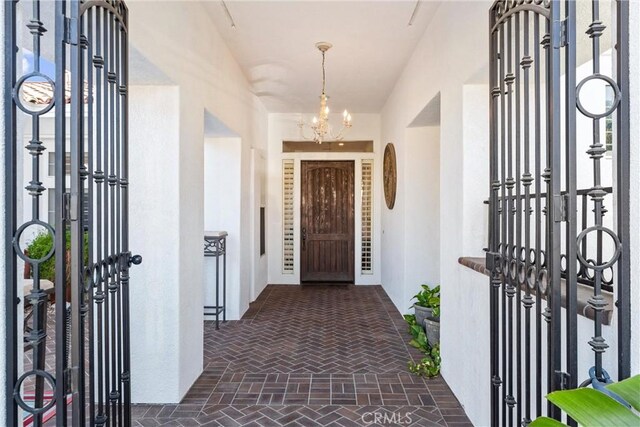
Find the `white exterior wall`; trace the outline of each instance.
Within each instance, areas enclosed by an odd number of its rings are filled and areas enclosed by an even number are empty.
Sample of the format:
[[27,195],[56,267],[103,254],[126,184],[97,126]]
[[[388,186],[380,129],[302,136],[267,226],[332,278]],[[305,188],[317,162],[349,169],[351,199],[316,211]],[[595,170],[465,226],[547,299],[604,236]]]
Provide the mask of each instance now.
[[[301,140],[298,126],[299,114],[269,114],[269,132],[267,206],[267,248],[269,267],[269,284],[300,284],[300,161],[305,160],[355,160],[355,284],[369,285],[381,283],[381,235],[380,231],[381,217],[380,207],[383,203],[381,162],[384,146],[380,139],[380,117],[376,114],[353,114],[353,126],[346,135],[345,140],[370,140],[374,142],[374,153],[282,153],[282,141],[287,140]],[[361,177],[361,159],[374,159],[373,174],[373,274],[361,274],[360,268],[361,238],[361,193],[360,189]],[[282,159],[295,159],[294,174],[294,274],[283,274],[282,267],[283,242],[282,205]],[[341,114],[331,114],[331,122],[340,124]]]
[[[459,256],[482,256],[482,249],[486,244],[487,211],[482,202],[488,195],[488,77],[487,73],[488,43],[486,21],[478,18],[486,16],[490,1],[465,2],[442,3],[382,111],[382,140],[395,142],[398,155],[398,170],[404,170],[405,177],[417,178],[419,170],[411,155],[412,145],[406,128],[437,93],[441,93],[440,160],[440,237],[440,273],[442,288],[442,373],[475,425],[487,425],[489,421],[489,348],[476,343],[488,342],[488,278],[456,263]],[[399,182],[396,206],[392,212],[383,207],[383,284],[398,308],[404,311],[416,289],[402,261],[410,258],[407,248],[416,237],[406,232],[411,226],[409,217],[420,208],[406,190],[406,185]],[[632,295],[634,308],[640,304],[640,237],[640,228],[637,220],[640,216],[640,176],[636,165],[640,163],[640,153],[635,142],[640,134],[637,122],[632,119],[632,206]],[[616,336],[614,323],[603,328],[603,335],[611,347],[603,361],[613,376],[616,371]],[[632,55],[632,117],[639,117],[638,57]],[[632,330],[632,372],[640,371],[640,334],[636,325]],[[632,3],[632,54],[639,51],[638,0]],[[578,341],[585,344],[592,335],[593,324],[589,319],[578,317]],[[579,355],[579,370],[586,373],[594,358],[588,348]],[[588,187],[591,167],[585,154],[581,160],[585,175],[579,179]],[[640,317],[634,310],[632,325],[640,324]],[[610,160],[605,159],[605,176],[611,169]]]
[[[180,354],[186,350],[180,347],[181,334],[189,327],[195,327],[181,319],[180,301],[184,299],[189,300],[189,295],[182,291],[179,280],[179,253],[182,242],[179,232],[180,226],[180,206],[176,203],[166,203],[179,197],[179,169],[174,165],[179,157],[179,91],[178,87],[131,86],[129,90],[130,104],[130,116],[135,119],[130,121],[130,158],[135,159],[130,168],[130,248],[132,252],[143,256],[143,263],[131,269],[130,293],[131,301],[131,331],[132,395],[135,402],[163,402],[179,401],[179,378],[183,371],[180,366]],[[203,362],[199,363],[193,363],[196,369]]]
[[[136,158],[137,167],[131,169],[131,249],[145,258],[143,264],[132,269],[132,341],[134,401],[142,402],[177,402],[201,370],[201,293],[201,235],[204,228],[202,192],[204,179],[202,160],[197,158],[203,151],[200,118],[205,105],[243,137],[241,182],[251,181],[249,149],[266,152],[267,117],[261,104],[249,92],[247,82],[198,4],[163,2],[160,8],[149,2],[130,2],[132,43],[175,81],[179,88],[131,88],[131,158]],[[486,131],[468,132],[466,98],[477,99],[465,84],[489,56],[484,36],[489,1],[443,4],[386,104],[376,136],[362,136],[376,141],[375,192],[377,231],[375,244],[376,265],[380,267],[380,255],[384,256],[383,284],[399,308],[408,307],[406,273],[406,249],[416,244],[407,233],[406,217],[417,214],[400,185],[395,210],[387,210],[382,199],[380,154],[386,142],[394,142],[398,153],[398,171],[404,171],[404,180],[413,179],[416,165],[406,161],[409,150],[406,126],[438,91],[442,92],[441,154],[441,236],[447,236],[440,244],[443,298],[443,374],[477,426],[487,424],[487,404],[477,397],[487,395],[488,354],[476,353],[474,358],[459,350],[464,342],[488,342],[487,278],[456,264],[457,257],[477,248],[473,211],[466,209],[470,189],[486,183],[472,181],[483,161],[474,161],[469,140],[486,135]],[[632,305],[640,307],[640,157],[640,106],[640,1],[631,0],[631,193]],[[280,144],[284,134],[269,125],[269,143],[267,232],[270,282],[279,283],[281,239],[273,236],[281,231],[281,165]],[[632,373],[640,373],[640,310],[632,309]],[[252,246],[248,233],[250,195],[243,184],[240,250]],[[160,108],[168,121],[160,123],[145,115]],[[161,160],[152,156],[159,146],[144,141],[164,141]],[[5,364],[5,341],[0,339],[0,366]],[[238,298],[249,303],[249,289],[244,287]],[[5,425],[4,405],[0,405],[0,425]],[[5,300],[0,298],[0,318],[4,318]],[[4,228],[5,210],[0,208],[0,227]],[[4,197],[4,174],[0,174],[0,188]],[[0,239],[0,256],[4,257],[4,239]],[[3,164],[4,145],[0,144],[0,164]],[[248,265],[238,275],[249,277]],[[2,104],[0,108],[0,132],[4,116]],[[5,370],[0,368],[0,383],[4,383]],[[0,79],[3,72],[4,55],[0,59]],[[265,272],[264,266],[255,270],[258,277]],[[4,388],[0,388],[0,399],[5,400]],[[4,263],[0,263],[0,274],[4,275]],[[0,332],[4,333],[4,322],[0,322]],[[358,115],[353,130],[358,131]],[[140,195],[137,204],[132,194]],[[0,19],[5,5],[1,2]]]
[[[241,218],[240,214],[242,189],[240,185],[241,181],[241,138],[206,138],[204,147],[205,181],[204,195],[205,205],[204,215],[205,231],[227,231],[228,235],[226,239],[227,247],[226,265],[227,293],[227,318],[232,319],[239,319],[241,314],[247,307],[240,307],[240,283],[241,257],[240,248]],[[204,284],[205,304],[209,306],[215,306],[215,267],[216,259],[212,257],[207,257],[204,263]],[[220,276],[220,283],[219,298],[222,303],[222,285],[223,261],[222,256],[219,260]],[[216,318],[206,315],[207,320]]]
[[[232,249],[240,257],[237,286],[233,291],[238,295],[235,316],[241,316],[249,303],[251,266],[250,167],[251,148],[266,151],[266,112],[260,101],[251,93],[249,84],[210,20],[202,2],[156,2],[133,1],[128,3],[131,26],[129,34],[131,46],[179,88],[178,100],[151,106],[142,99],[137,112],[132,99],[131,126],[132,174],[130,188],[138,194],[154,193],[162,198],[162,205],[145,217],[139,217],[133,209],[135,201],[132,195],[131,221],[137,224],[132,230],[131,250],[143,256],[143,265],[132,269],[131,287],[142,290],[132,296],[132,311],[145,323],[162,324],[160,342],[136,346],[132,351],[138,363],[132,370],[132,382],[136,385],[135,402],[174,403],[179,401],[202,371],[203,349],[202,327],[204,298],[203,285],[204,183],[204,110],[208,111],[241,138],[239,173],[239,206],[234,207],[232,214],[239,218],[238,242]],[[148,143],[147,133],[133,134],[139,115],[163,109],[156,114],[166,119],[157,126],[175,125],[166,147]],[[144,169],[149,157],[148,167],[162,174],[162,182],[171,179],[167,186],[134,177],[134,168]],[[133,322],[132,343],[145,342],[145,327]],[[140,239],[155,236],[162,239],[156,249]],[[160,151],[162,168],[152,162],[154,154],[149,151]],[[157,250],[168,251],[164,257],[150,261]],[[166,222],[159,228],[150,217],[162,217]],[[133,68],[130,73],[139,81],[144,81],[144,75],[137,75]],[[140,237],[134,241],[134,232]]]
[[[439,166],[440,152],[440,135],[439,126],[408,128],[405,135],[404,169],[398,169],[398,191],[404,193],[405,200],[410,200],[410,206],[405,206],[404,215],[405,221],[404,238],[404,269],[405,301],[398,307],[402,313],[415,301],[407,301],[419,290],[419,285],[425,283],[433,286],[440,283],[440,170]],[[386,210],[386,204],[382,204]]]
[[[251,247],[251,256],[253,259],[253,266],[251,278],[251,285],[250,300],[252,301],[256,299],[267,285],[268,271],[267,254],[266,250],[267,240],[267,231],[268,225],[266,220],[267,214],[266,206],[267,190],[266,160],[261,150],[252,149],[251,156],[252,161],[251,166],[251,174],[253,177],[251,189],[252,203],[252,210],[251,214],[252,222],[252,233],[253,239]],[[260,208],[265,207],[265,221],[264,225],[265,243],[265,253],[260,255]]]
[[[471,284],[456,260],[461,256],[479,254],[484,244],[477,245],[483,234],[464,232],[475,226],[477,218],[485,215],[483,205],[474,199],[487,196],[484,190],[468,199],[466,191],[477,186],[485,189],[488,179],[483,170],[488,159],[471,146],[477,138],[488,139],[480,131],[471,133],[465,130],[465,87],[486,65],[488,57],[487,15],[491,2],[487,1],[442,2],[382,111],[382,138],[384,142],[395,142],[398,155],[398,170],[404,171],[404,177],[414,177],[421,166],[407,161],[410,147],[406,140],[406,128],[430,101],[440,92],[440,154],[439,159],[440,181],[440,268],[439,275],[442,288],[442,313],[441,340],[443,364],[442,374],[460,400],[472,421],[479,425],[486,425],[484,410],[488,405],[480,396],[489,396],[488,365],[488,353],[485,361],[480,353],[471,359],[468,355],[479,353],[468,344],[482,342],[482,330],[474,328],[489,316],[485,295],[472,294],[476,290],[482,294],[487,284]],[[410,283],[403,261],[408,257],[406,249],[417,236],[404,233],[410,213],[417,208],[404,190],[408,184],[399,182],[396,207],[391,211],[383,207],[383,285],[397,307],[406,313],[410,298],[418,288],[418,283]],[[474,113],[478,120],[488,119],[488,103],[481,98]],[[473,338],[463,331],[473,325]],[[476,395],[470,384],[477,385]],[[473,249],[474,253],[463,253],[468,249]]]
[[[487,245],[488,237],[488,206],[483,204],[488,197],[487,185],[489,174],[489,120],[487,100],[488,84],[468,84],[463,87],[463,139],[464,143],[463,162],[463,171],[468,177],[463,184],[463,189],[465,208],[463,214],[464,219],[462,224],[464,233],[463,252],[464,256],[483,256],[482,248]],[[473,209],[467,209],[466,206],[473,206]]]

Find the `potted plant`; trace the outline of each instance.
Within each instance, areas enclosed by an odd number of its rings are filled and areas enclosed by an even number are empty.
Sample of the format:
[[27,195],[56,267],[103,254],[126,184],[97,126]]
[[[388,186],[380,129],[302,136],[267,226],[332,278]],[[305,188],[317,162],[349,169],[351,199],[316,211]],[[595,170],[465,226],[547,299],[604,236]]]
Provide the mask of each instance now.
[[426,284],[421,285],[422,290],[413,297],[416,301],[414,305],[413,304],[417,324],[423,326],[426,318],[434,321],[439,322],[440,308],[440,286],[436,286],[433,288]]
[[423,356],[417,363],[412,360],[408,361],[408,367],[409,371],[419,376],[428,377],[433,377],[439,374],[441,365],[441,361],[439,345],[430,343],[422,326],[417,324],[415,315],[404,315],[405,320],[409,326],[409,332],[412,338],[409,344],[422,352]]

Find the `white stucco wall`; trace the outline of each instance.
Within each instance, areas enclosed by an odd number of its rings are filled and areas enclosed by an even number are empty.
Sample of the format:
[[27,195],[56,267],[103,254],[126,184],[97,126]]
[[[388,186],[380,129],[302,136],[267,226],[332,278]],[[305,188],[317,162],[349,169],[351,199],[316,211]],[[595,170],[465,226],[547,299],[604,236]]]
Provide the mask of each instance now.
[[[440,154],[440,236],[440,273],[442,288],[442,373],[475,425],[488,425],[489,371],[488,347],[476,343],[488,342],[488,278],[457,264],[458,256],[482,256],[482,249],[486,244],[487,209],[481,202],[487,197],[488,169],[488,78],[486,69],[488,50],[486,20],[477,17],[485,17],[491,3],[487,1],[456,2],[442,3],[382,111],[382,141],[395,143],[398,154],[398,170],[404,170],[405,177],[415,177],[419,172],[409,153],[411,149],[410,135],[405,129],[437,93],[441,93]],[[407,271],[402,261],[408,259],[407,247],[412,236],[403,233],[409,226],[407,215],[420,208],[405,191],[400,191],[393,211],[383,208],[383,284],[396,305],[401,310],[408,306],[406,287],[409,283]],[[640,164],[640,154],[637,144],[632,143],[632,206],[632,295],[634,307],[640,305],[640,228],[637,220],[640,216],[640,173],[635,165]],[[631,5],[632,53],[632,118],[640,116],[638,79],[640,68],[638,55],[640,38],[638,0]],[[603,335],[611,347],[605,356],[605,364],[614,376],[616,369],[616,336],[614,325],[604,327]],[[638,373],[640,365],[640,333],[636,325],[632,331],[632,370]],[[578,317],[578,341],[585,344],[592,336],[593,323],[585,317]],[[582,374],[593,364],[593,354],[587,346],[579,355],[579,369]],[[588,185],[591,171],[588,156],[581,160],[585,174],[579,178]],[[632,141],[639,139],[640,131],[637,121],[632,119]],[[605,158],[604,174],[609,184],[611,166]],[[633,325],[640,324],[640,317],[634,309]],[[589,128],[582,125],[579,130],[589,136]],[[579,71],[590,66],[586,63]]]
[[[161,334],[167,350],[158,350],[158,344],[136,347],[133,352],[139,360],[158,360],[155,367],[142,367],[131,374],[138,390],[134,396],[136,402],[178,402],[202,371],[203,267],[202,241],[204,230],[204,110],[208,111],[241,138],[239,176],[241,192],[239,206],[232,211],[240,220],[239,244],[232,249],[241,256],[238,285],[238,317],[249,305],[251,268],[250,247],[251,243],[250,226],[250,148],[266,149],[266,112],[260,101],[251,93],[249,84],[200,2],[163,2],[160,8],[156,2],[130,1],[128,5],[131,25],[129,31],[131,47],[144,57],[147,68],[153,66],[179,89],[179,100],[156,106],[167,111],[158,113],[169,123],[177,123],[176,137],[161,154],[171,161],[160,171],[173,180],[166,188],[147,181],[143,184],[133,180],[133,169],[137,164],[132,163],[131,189],[138,185],[138,191],[162,194],[163,202],[154,216],[172,215],[172,227],[159,229],[147,218],[139,218],[132,212],[132,221],[138,221],[138,236],[150,236],[167,233],[166,238],[158,247],[169,252],[161,261],[147,262],[150,257],[140,250],[147,268],[167,272],[161,279],[152,283],[146,275],[133,276],[131,285],[165,297],[150,305],[148,295],[139,293],[132,300],[132,306],[147,323],[170,318]],[[131,138],[131,146],[145,146],[146,134]],[[132,129],[144,107],[153,108],[143,102],[140,112],[132,112],[130,119]],[[145,156],[154,157],[147,151],[140,151],[132,160],[137,162]],[[131,73],[138,81],[144,81],[144,76],[132,68]],[[157,145],[148,150],[161,150]],[[150,162],[149,167],[158,168]],[[132,335],[138,326],[134,325]]]
[[[465,95],[476,98],[472,92],[465,92],[465,85],[482,70],[488,60],[487,22],[485,18],[491,3],[487,1],[456,2],[442,2],[382,111],[382,141],[395,143],[398,154],[398,170],[404,170],[404,176],[414,176],[419,165],[407,162],[406,128],[434,96],[440,93],[440,154],[439,159],[440,181],[440,280],[442,288],[442,321],[441,332],[443,365],[442,374],[461,401],[472,421],[481,426],[484,419],[483,408],[487,404],[476,396],[470,399],[466,391],[474,380],[461,367],[469,363],[469,341],[460,330],[477,323],[480,315],[488,317],[488,304],[483,306],[484,296],[471,302],[468,295],[474,290],[456,261],[467,248],[476,245],[479,239],[476,233],[468,235],[464,232],[477,223],[477,218],[484,216],[484,205],[466,201],[466,189],[486,185],[489,176],[483,175],[484,159],[476,153],[466,161],[467,148],[478,135],[465,134]],[[414,294],[404,290],[408,283],[402,260],[406,259],[406,240],[414,237],[402,234],[406,227],[406,212],[417,208],[403,191],[399,191],[396,206],[392,211],[383,207],[383,285],[397,307],[405,311],[409,304],[407,297]],[[487,117],[488,102],[486,96],[476,100],[477,109],[474,113],[478,118]],[[473,372],[488,395],[488,379],[480,372]],[[484,283],[478,287],[479,293],[487,289]],[[486,190],[472,197],[486,197]],[[399,183],[398,189],[404,188],[404,184]],[[481,244],[475,253],[483,249]],[[472,342],[480,342],[476,337]]]
[[[405,136],[404,169],[399,169],[398,189],[410,203],[404,210],[405,224],[404,235],[404,300],[408,301],[416,293],[423,282],[432,286],[440,283],[440,163],[440,133],[439,126],[427,126],[429,127],[407,128]],[[405,312],[411,303],[407,302],[398,308]]]
[[[170,402],[179,400],[179,382],[184,369],[180,365],[180,354],[191,349],[181,349],[181,336],[189,327],[202,329],[201,322],[190,324],[181,318],[180,303],[194,292],[192,284],[183,286],[179,280],[179,264],[180,248],[184,242],[180,235],[180,208],[178,204],[167,202],[179,199],[179,169],[174,165],[179,157],[179,91],[178,87],[131,86],[129,90],[130,98],[130,116],[135,119],[130,122],[130,158],[135,160],[130,169],[130,247],[133,253],[143,255],[143,264],[131,268],[131,317],[132,395],[135,402]],[[201,349],[199,360],[196,354],[192,355],[196,369],[202,366]],[[195,342],[191,346],[202,348],[202,344]]]
[[[204,146],[205,181],[204,192],[204,215],[205,231],[227,231],[228,235],[226,240],[227,246],[226,272],[227,284],[227,319],[236,320],[247,307],[240,307],[240,283],[241,257],[240,248],[241,218],[238,214],[240,210],[242,189],[240,185],[241,181],[241,138],[206,138]],[[215,257],[205,258],[204,265],[205,270],[204,284],[205,304],[209,306],[215,306]],[[222,287],[223,259],[220,257],[220,291],[219,297],[222,304]],[[204,316],[208,319],[213,319],[213,316]]]
[[[383,147],[380,138],[380,117],[376,114],[353,114],[353,126],[345,136],[345,140],[374,142],[374,153],[282,153],[282,141],[301,141],[298,125],[300,114],[269,114],[269,146],[267,162],[268,187],[267,214],[267,247],[269,271],[268,282],[274,284],[300,284],[300,185],[300,161],[305,160],[355,160],[355,284],[368,285],[381,283],[381,235],[380,231],[381,217],[380,207],[383,203],[381,162]],[[361,159],[374,159],[373,242],[373,274],[362,274],[360,269],[361,229]],[[282,274],[282,229],[282,162],[285,158],[295,160],[294,197],[294,274]],[[340,123],[341,114],[331,114],[332,123]]]
[[[250,300],[255,300],[266,286],[268,277],[268,255],[266,251],[267,227],[266,217],[267,213],[266,209],[267,191],[266,161],[264,153],[257,149],[252,149],[251,154],[251,174],[253,178],[251,187],[252,207],[251,205],[252,230],[251,235],[253,236],[251,248],[252,266]],[[265,221],[264,225],[265,245],[265,254],[260,254],[260,208],[265,207]]]
[[[482,250],[488,243],[488,207],[482,203],[488,198],[487,181],[489,174],[489,118],[487,102],[488,84],[466,84],[463,88],[463,139],[464,143],[463,160],[463,172],[469,177],[464,180],[464,206],[473,206],[473,209],[464,208],[462,225],[464,234],[463,251],[464,256],[485,256]],[[485,74],[481,72],[482,78],[487,78]],[[483,179],[473,179],[474,175]]]

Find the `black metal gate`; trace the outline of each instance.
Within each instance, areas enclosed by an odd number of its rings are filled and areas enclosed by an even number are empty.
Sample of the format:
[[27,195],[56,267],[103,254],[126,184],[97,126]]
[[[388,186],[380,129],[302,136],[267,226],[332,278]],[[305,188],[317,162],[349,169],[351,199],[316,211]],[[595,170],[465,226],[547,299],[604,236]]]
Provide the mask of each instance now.
[[[142,261],[139,256],[132,257],[128,247],[127,9],[123,1],[111,0],[61,0],[54,2],[24,0],[5,2],[5,77],[6,223],[5,240],[8,244],[6,263],[7,327],[8,331],[7,416],[12,425],[22,425],[24,419],[38,426],[48,423],[58,425],[129,425],[131,421],[129,338],[129,267]],[[49,159],[49,173],[54,179],[54,189],[43,185],[44,155],[53,152]],[[42,207],[45,196],[48,200],[50,219],[45,220]],[[54,136],[43,135],[50,120],[54,123]]]
[[[629,190],[628,1],[500,0],[490,8],[490,218],[487,266],[490,271],[491,359],[491,425],[526,425],[541,414],[561,419],[560,410],[543,398],[550,391],[578,386],[608,381],[607,370],[616,372],[619,380],[630,375],[629,226]],[[617,317],[617,357],[603,358],[609,346],[602,333],[610,312]],[[592,339],[578,342],[578,306],[581,313],[592,320]],[[579,366],[579,357],[592,359],[588,367]]]

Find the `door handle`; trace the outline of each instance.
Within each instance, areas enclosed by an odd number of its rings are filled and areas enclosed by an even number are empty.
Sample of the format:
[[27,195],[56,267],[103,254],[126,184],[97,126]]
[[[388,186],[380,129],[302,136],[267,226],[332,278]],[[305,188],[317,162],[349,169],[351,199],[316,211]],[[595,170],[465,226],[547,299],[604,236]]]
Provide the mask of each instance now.
[[301,232],[302,238],[302,250],[306,250],[306,243],[307,235],[306,228],[303,227],[302,230],[302,234]]

